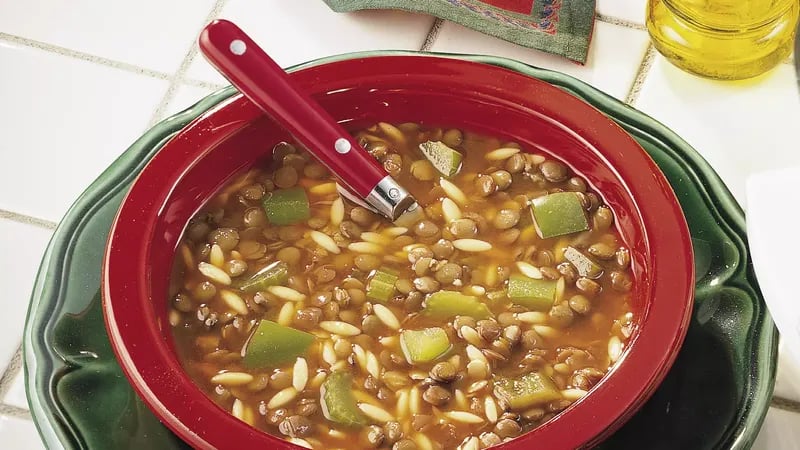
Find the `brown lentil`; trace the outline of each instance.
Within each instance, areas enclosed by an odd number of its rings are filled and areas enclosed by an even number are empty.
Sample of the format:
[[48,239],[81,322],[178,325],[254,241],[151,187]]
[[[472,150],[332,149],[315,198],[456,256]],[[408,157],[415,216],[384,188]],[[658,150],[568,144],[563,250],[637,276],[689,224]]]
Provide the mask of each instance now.
[[549,160],[542,163],[539,167],[542,174],[546,180],[554,183],[558,183],[566,180],[569,174],[568,168],[562,163],[553,160]]
[[579,314],[586,315],[591,309],[591,304],[589,300],[586,296],[578,294],[573,296],[569,299],[569,305],[572,310]]
[[607,244],[601,242],[591,245],[588,249],[588,253],[602,260],[609,260],[615,257],[615,248]]
[[434,236],[439,233],[439,227],[431,221],[427,220],[423,220],[414,225],[414,233],[418,236],[425,238]]
[[493,221],[493,225],[498,229],[502,230],[506,230],[517,225],[520,219],[520,212],[515,209],[501,209],[495,217]]
[[457,129],[449,129],[445,131],[442,137],[442,142],[449,147],[454,148],[459,147],[463,142],[463,135],[461,131]]
[[312,425],[308,418],[299,415],[295,415],[286,418],[280,423],[278,428],[281,433],[290,437],[302,437],[307,436],[311,433]]
[[492,194],[496,191],[497,187],[496,183],[491,176],[485,175],[479,175],[475,180],[475,185],[477,193],[482,196],[486,197]]
[[385,444],[391,445],[398,441],[403,435],[402,431],[402,427],[399,422],[393,421],[385,423],[383,429],[385,436]]
[[518,153],[513,155],[506,160],[505,164],[505,168],[509,173],[514,174],[520,173],[524,170],[525,166],[525,159],[523,155]]
[[446,362],[441,362],[434,365],[430,372],[430,377],[434,380],[438,382],[445,383],[449,383],[455,380],[458,375],[457,369],[452,363],[445,361]]
[[462,239],[467,238],[471,238],[477,235],[478,231],[477,225],[473,220],[466,218],[458,219],[450,223],[448,229],[452,235],[458,238]]
[[629,277],[626,273],[618,271],[614,271],[610,273],[611,284],[612,288],[620,292],[628,292],[632,285],[632,283]]
[[225,252],[235,249],[239,241],[239,235],[237,230],[232,228],[217,228],[209,233],[208,238],[208,242],[211,244],[217,244]]
[[490,176],[499,190],[505,190],[511,185],[512,181],[511,175],[508,171],[502,170],[499,170],[492,172]]
[[630,253],[628,249],[624,247],[617,248],[615,255],[616,263],[620,269],[627,269],[630,265]]
[[519,424],[515,420],[507,419],[502,419],[497,422],[494,429],[494,433],[502,439],[515,437],[521,434],[522,430]]
[[368,227],[372,225],[378,218],[371,212],[365,208],[361,207],[356,207],[351,210],[350,215],[351,220],[356,224],[363,227]]
[[452,396],[452,395],[448,390],[444,388],[439,386],[434,385],[427,388],[423,394],[423,400],[435,406],[441,406],[449,402]]
[[447,263],[440,266],[436,272],[435,277],[436,281],[445,285],[452,284],[456,280],[461,278],[462,272],[462,268],[458,264],[452,263]]

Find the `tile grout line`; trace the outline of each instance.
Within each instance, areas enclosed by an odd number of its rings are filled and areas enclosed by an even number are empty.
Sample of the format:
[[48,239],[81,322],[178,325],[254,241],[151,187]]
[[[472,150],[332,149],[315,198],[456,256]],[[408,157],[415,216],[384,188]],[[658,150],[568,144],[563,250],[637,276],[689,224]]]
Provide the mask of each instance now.
[[771,402],[771,406],[782,410],[794,413],[800,413],[800,402],[792,400],[777,396],[773,396]]
[[624,101],[628,105],[633,106],[638,98],[645,80],[651,68],[656,55],[656,51],[651,41],[650,42],[637,72],[636,76]]
[[204,81],[188,78],[184,78],[181,82],[182,84],[190,86],[208,89],[213,90],[218,90],[228,86],[228,85]]
[[434,43],[441,31],[444,21],[444,19],[436,18],[427,34],[423,43],[421,47],[420,46],[420,51],[430,51]]
[[[169,79],[169,85],[164,95],[154,111],[150,121],[147,126],[148,129],[160,121],[165,110],[174,98],[177,92],[198,52],[197,41],[193,38],[192,42],[179,67],[173,75]],[[206,24],[218,17],[221,11],[227,2],[227,0],[217,0],[206,17],[195,36],[197,36]],[[199,84],[204,82],[195,81]]]
[[622,27],[643,31],[646,31],[646,26],[632,21],[611,16],[607,16],[600,13],[595,13],[595,17],[597,21],[598,21],[615,25]]
[[107,58],[43,42],[6,33],[0,31],[0,41],[5,41],[75,59],[121,70],[128,72],[163,80],[168,80],[170,77],[168,73],[162,72]]
[[0,399],[4,400],[16,375],[20,372],[22,365],[22,345],[20,344],[17,348],[11,360],[0,378]]
[[24,224],[35,226],[40,228],[44,228],[49,230],[53,230],[57,227],[57,223],[51,221],[6,210],[0,209],[0,219],[4,219]]

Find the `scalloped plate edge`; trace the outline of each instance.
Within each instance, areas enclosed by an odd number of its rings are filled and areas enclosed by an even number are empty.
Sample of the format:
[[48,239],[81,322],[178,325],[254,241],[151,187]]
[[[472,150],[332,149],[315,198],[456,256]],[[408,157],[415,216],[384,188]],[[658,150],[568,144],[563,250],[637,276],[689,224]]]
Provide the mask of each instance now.
[[[58,355],[47,345],[51,331],[48,311],[60,310],[59,300],[63,289],[61,277],[69,265],[69,252],[79,231],[100,201],[114,195],[136,177],[151,155],[178,131],[197,117],[237,93],[232,87],[226,87],[208,96],[181,112],[159,122],[139,138],[96,179],[73,204],[57,227],[43,256],[32,294],[23,337],[23,355],[26,390],[31,413],[37,428],[46,446],[51,449],[65,448],[64,440],[80,441],[57,408],[47,408],[37,396],[31,396],[31,392],[47,392],[54,398],[48,378],[43,379],[40,368],[57,369],[53,363],[59,361]],[[658,140],[660,145],[693,176],[708,208],[742,253],[747,254],[743,211],[723,182],[704,158],[678,135],[656,120],[585,83],[569,75],[528,65],[514,60],[494,56],[404,51],[366,51],[331,56],[296,65],[286,70],[293,71],[317,65],[361,57],[401,55],[454,57],[499,66],[541,79],[576,95],[619,122],[630,133],[646,134]],[[778,336],[772,319],[764,306],[748,331],[760,347],[770,350],[751,354],[751,377],[762,380],[757,391],[747,390],[750,395],[744,399],[736,432],[730,447],[737,449],[750,447],[765,417],[774,383]],[[731,278],[733,284],[751,293],[764,305],[760,294],[751,288],[758,285],[750,261],[738,267]],[[734,282],[743,278],[753,285]],[[37,355],[48,357],[45,361],[37,360]],[[760,410],[758,414],[749,414],[755,409]]]

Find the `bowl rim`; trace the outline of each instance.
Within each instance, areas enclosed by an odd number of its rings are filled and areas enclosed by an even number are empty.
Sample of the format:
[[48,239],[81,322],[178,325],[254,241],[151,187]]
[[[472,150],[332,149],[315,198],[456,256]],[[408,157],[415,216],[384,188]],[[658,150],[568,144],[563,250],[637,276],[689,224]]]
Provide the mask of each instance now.
[[[607,385],[598,386],[580,402],[597,405],[603,398],[621,409],[614,412],[613,420],[598,418],[587,408],[570,408],[561,415],[583,420],[581,430],[570,428],[567,421],[554,420],[502,447],[530,444],[547,434],[558,435],[563,447],[575,447],[594,443],[615,429],[647,399],[673,363],[687,330],[693,298],[694,276],[691,242],[683,212],[663,174],[636,141],[611,120],[585,102],[542,81],[497,66],[450,58],[402,55],[366,57],[303,68],[297,74],[309,71],[319,74],[329,71],[338,75],[349,73],[347,69],[362,70],[372,64],[428,65],[434,71],[480,72],[489,75],[515,78],[519,82],[539,84],[552,103],[576,108],[585,115],[606,125],[603,129],[587,127],[580,136],[592,141],[611,142],[626,149],[629,160],[623,164],[643,170],[658,188],[640,191],[631,196],[652,200],[675,219],[672,227],[657,226],[647,212],[639,211],[641,221],[646,223],[647,244],[664,256],[663,264],[677,270],[653,269],[654,285],[654,298],[681,298],[680,307],[654,302],[646,323],[631,340],[631,347],[647,345],[668,350],[664,353],[639,351],[625,353],[625,364],[620,364],[615,371],[630,373],[638,381],[610,390]],[[122,204],[112,227],[103,264],[103,310],[112,346],[126,375],[139,395],[165,424],[185,440],[200,448],[216,448],[221,444],[230,444],[232,433],[242,438],[241,442],[278,445],[282,448],[299,448],[255,429],[231,416],[206,397],[190,405],[170,401],[176,392],[186,390],[184,385],[164,383],[164,378],[144,369],[160,364],[169,364],[162,344],[154,351],[142,351],[148,341],[136,341],[144,336],[142,329],[153,332],[156,324],[142,323],[124,306],[132,302],[146,303],[149,299],[145,275],[149,243],[127,253],[119,251],[126,242],[147,242],[155,226],[158,208],[169,195],[169,188],[163,186],[156,195],[142,196],[142,183],[152,180],[153,167],[161,168],[160,175],[169,174],[167,186],[177,182],[183,169],[177,168],[164,172],[166,165],[180,163],[187,146],[209,149],[262,114],[241,96],[234,96],[204,114],[185,128],[163,147],[138,177]],[[198,421],[222,420],[227,431],[225,440],[210,438],[180,420],[174,412],[199,415]],[[150,212],[132,228],[129,216],[132,211],[139,215]],[[182,371],[183,383],[189,379]],[[662,245],[667,240],[676,246]],[[131,260],[137,270],[131,271]],[[213,127],[216,133],[207,133]]]

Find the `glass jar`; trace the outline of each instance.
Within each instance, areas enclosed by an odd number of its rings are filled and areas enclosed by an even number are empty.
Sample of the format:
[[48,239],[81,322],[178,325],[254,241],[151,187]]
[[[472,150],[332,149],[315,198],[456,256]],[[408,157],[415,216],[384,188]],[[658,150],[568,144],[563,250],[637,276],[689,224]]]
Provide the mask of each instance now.
[[769,70],[786,59],[791,52],[800,6],[799,0],[648,0],[647,13],[647,27],[656,49],[671,62],[684,70],[710,78],[731,80],[755,77]]

